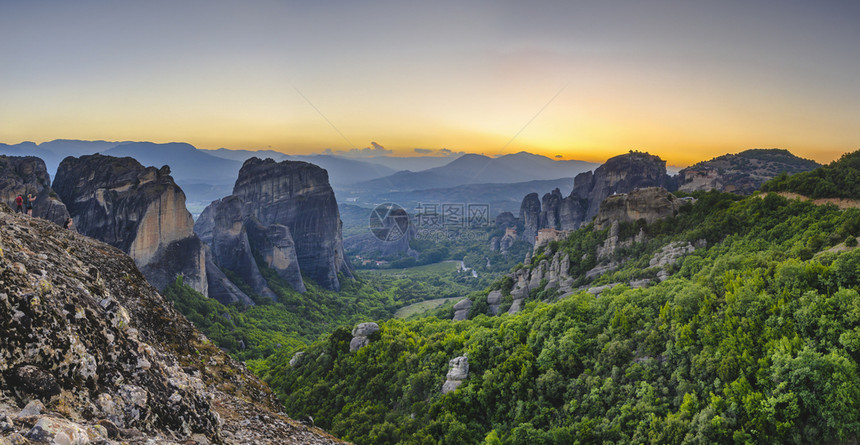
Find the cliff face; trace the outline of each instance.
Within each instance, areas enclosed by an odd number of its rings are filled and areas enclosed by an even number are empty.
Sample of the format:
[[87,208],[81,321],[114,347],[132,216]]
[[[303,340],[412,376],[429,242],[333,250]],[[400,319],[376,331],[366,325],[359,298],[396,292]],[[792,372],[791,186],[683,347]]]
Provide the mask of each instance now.
[[144,167],[132,158],[116,158],[99,154],[77,158],[69,157],[61,161],[53,187],[67,206],[78,230],[82,233],[117,247],[131,256],[153,285],[161,290],[173,281],[177,275],[183,275],[187,284],[206,295],[207,291],[205,256],[202,244],[193,233],[193,219],[185,207],[185,195],[174,182],[167,167]]
[[279,414],[271,391],[248,371],[210,343],[146,282],[130,257],[115,248],[47,222],[0,211],[0,339],[0,443],[131,443],[326,444],[335,442],[319,430],[310,430]]
[[538,230],[542,228],[541,211],[541,203],[537,193],[532,193],[525,196],[521,205],[519,218],[524,223],[523,240],[533,245],[535,242]]
[[33,216],[45,219],[61,225],[65,222],[69,215],[65,205],[57,198],[50,186],[50,178],[43,160],[32,156],[19,157],[15,156],[0,156],[0,199],[15,210],[15,199],[19,194],[26,199],[27,194],[32,194],[37,198],[33,203]]
[[663,187],[674,191],[674,181],[667,175],[665,162],[657,156],[646,153],[632,152],[611,158],[593,172],[582,173],[575,178],[574,187],[571,196],[588,201],[584,219],[587,221],[594,217],[604,199],[615,193],[628,193],[638,188],[651,187]]
[[[195,224],[194,229],[207,248],[212,260],[217,267],[228,270],[236,274],[259,295],[277,300],[276,294],[270,289],[257,264],[255,253],[261,256],[267,267],[272,268],[296,290],[301,292],[305,291],[291,235],[287,227],[275,224],[266,227],[255,218],[245,214],[243,202],[235,194],[213,202],[203,211]],[[226,304],[237,301],[247,304],[253,304],[248,296],[233,286],[233,288],[217,290],[213,296]],[[221,277],[214,275],[209,280],[210,289],[221,287]]]
[[642,218],[648,225],[659,219],[676,216],[681,206],[687,200],[679,199],[662,187],[650,187],[635,190],[629,193],[610,196],[604,200],[594,220],[596,229],[601,230],[609,226],[614,222],[634,222]]
[[338,271],[351,278],[351,272],[344,255],[340,218],[336,200],[325,170],[315,165],[303,162],[263,160],[251,158],[243,164],[232,193],[242,201],[244,214],[255,218],[265,226],[278,224],[288,228],[295,246],[295,252],[301,272],[329,290],[340,290]]
[[616,193],[628,193],[638,188],[651,187],[664,187],[670,189],[674,189],[674,180],[666,174],[665,162],[658,157],[646,153],[632,152],[611,158],[593,172],[581,173],[574,178],[574,188],[569,196],[563,197],[558,189],[544,195],[542,200],[537,200],[537,194],[531,194],[525,197],[521,206],[520,218],[525,222],[524,239],[534,244],[534,237],[539,229],[546,228],[561,230],[574,230],[594,219],[603,200]]
[[791,174],[809,171],[819,167],[818,163],[795,156],[786,150],[774,149],[755,149],[733,154],[728,154],[706,161],[701,162],[680,171],[678,177],[679,190],[689,192],[703,190],[716,190],[741,194],[750,194],[761,188],[762,184],[783,172]]

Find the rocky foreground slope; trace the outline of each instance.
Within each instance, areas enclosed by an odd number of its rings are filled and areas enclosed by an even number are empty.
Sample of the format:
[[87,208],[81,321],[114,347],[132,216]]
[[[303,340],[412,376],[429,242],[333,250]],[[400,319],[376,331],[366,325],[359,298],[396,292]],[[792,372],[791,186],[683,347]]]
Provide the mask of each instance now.
[[215,347],[149,285],[130,257],[115,248],[40,219],[13,214],[0,203],[0,394],[0,443],[203,444],[327,444],[339,442],[319,430],[308,428],[280,414],[270,391],[246,369]]

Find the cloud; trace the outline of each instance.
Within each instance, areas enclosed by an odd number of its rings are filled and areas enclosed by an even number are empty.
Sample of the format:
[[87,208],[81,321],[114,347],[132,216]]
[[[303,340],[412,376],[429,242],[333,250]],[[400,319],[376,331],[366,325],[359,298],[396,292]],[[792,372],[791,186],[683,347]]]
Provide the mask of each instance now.
[[348,150],[333,150],[329,148],[325,149],[321,154],[326,155],[334,155],[355,158],[361,158],[391,155],[393,151],[385,148],[384,146],[372,140],[371,144],[372,148],[370,147],[361,148],[361,149],[356,148]]
[[455,152],[447,148],[443,148],[438,150],[438,153],[444,156],[452,157],[455,156],[460,156],[465,154],[465,152]]
[[556,157],[554,158],[563,158],[563,155],[558,154],[554,156]]
[[442,157],[458,157],[466,153],[464,152],[456,152],[447,148],[436,149],[422,148],[414,148],[413,151],[418,154],[431,156]]

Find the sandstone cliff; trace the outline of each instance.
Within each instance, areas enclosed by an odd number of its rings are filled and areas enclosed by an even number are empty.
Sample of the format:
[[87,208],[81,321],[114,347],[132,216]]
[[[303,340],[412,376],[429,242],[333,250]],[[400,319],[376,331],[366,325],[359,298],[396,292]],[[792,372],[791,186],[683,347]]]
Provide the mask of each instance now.
[[132,158],[118,158],[100,155],[91,155],[78,158],[68,157],[61,162],[54,183],[54,190],[66,204],[79,232],[116,247],[129,254],[150,282],[160,290],[174,281],[177,275],[184,275],[186,284],[207,295],[205,256],[202,244],[193,232],[193,220],[185,205],[185,195],[174,182],[167,166],[160,168],[144,167]]
[[241,365],[216,348],[149,285],[129,257],[118,249],[44,221],[11,214],[0,210],[0,339],[0,443],[202,444],[323,444],[340,443],[321,431],[305,427],[278,413],[277,404],[270,390]]
[[776,149],[753,149],[734,154],[728,154],[695,164],[680,171],[678,177],[679,190],[688,192],[704,190],[716,190],[741,194],[750,194],[760,189],[763,183],[783,172],[790,174],[808,171],[821,167],[818,163],[795,156],[786,150]]
[[340,218],[336,200],[325,170],[311,163],[290,161],[276,162],[271,159],[250,158],[244,163],[235,184],[233,193],[243,204],[243,215],[253,217],[266,227],[276,224],[286,227],[291,235],[300,272],[326,289],[340,290],[339,273],[352,278],[352,273],[344,255]]
[[15,199],[19,194],[26,198],[28,194],[32,194],[37,198],[33,203],[33,216],[45,219],[61,225],[65,222],[69,215],[65,205],[59,200],[50,186],[50,178],[43,160],[32,156],[19,157],[15,156],[0,156],[0,200],[15,208]]

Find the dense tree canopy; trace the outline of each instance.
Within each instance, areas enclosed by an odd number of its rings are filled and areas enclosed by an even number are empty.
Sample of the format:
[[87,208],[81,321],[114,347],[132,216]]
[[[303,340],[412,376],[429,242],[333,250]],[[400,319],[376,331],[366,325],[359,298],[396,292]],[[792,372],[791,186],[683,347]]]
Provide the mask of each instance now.
[[[288,366],[293,350],[286,349],[269,358],[260,370],[280,395],[290,415],[311,415],[330,432],[360,444],[409,443],[504,443],[525,444],[594,442],[643,443],[722,442],[815,443],[849,440],[860,433],[860,385],[857,366],[860,355],[860,251],[847,248],[842,240],[859,235],[860,212],[787,200],[778,196],[741,198],[728,194],[704,193],[677,218],[645,227],[650,241],[615,253],[626,265],[594,282],[624,281],[635,271],[647,271],[647,259],[662,245],[675,240],[706,240],[706,244],[674,265],[671,279],[637,290],[621,284],[595,298],[585,291],[555,302],[532,301],[521,314],[492,317],[473,312],[471,320],[456,322],[434,318],[384,322],[370,345],[354,353],[349,353],[350,328],[341,328],[305,349],[305,358],[295,367]],[[579,252],[570,269],[589,268],[587,251],[607,236],[589,227],[551,248]],[[450,358],[467,355],[471,374],[455,392],[440,394]]]

